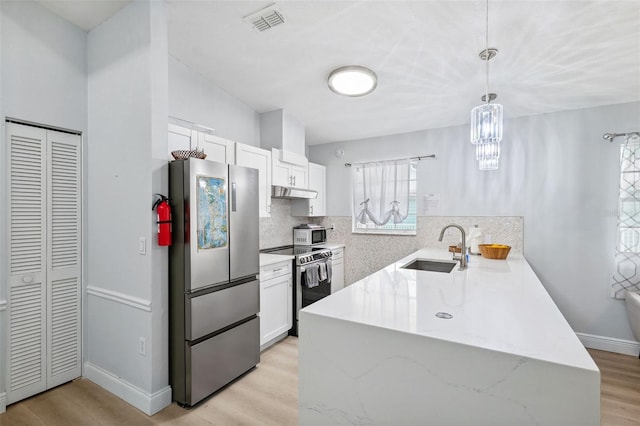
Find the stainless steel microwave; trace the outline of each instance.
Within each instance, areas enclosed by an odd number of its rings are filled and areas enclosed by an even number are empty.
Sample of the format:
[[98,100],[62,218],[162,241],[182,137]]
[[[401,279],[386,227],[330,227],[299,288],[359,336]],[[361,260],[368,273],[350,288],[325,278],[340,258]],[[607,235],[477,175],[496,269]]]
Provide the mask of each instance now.
[[293,229],[293,237],[294,245],[302,245],[307,246],[321,244],[326,243],[326,229],[318,225],[301,225]]

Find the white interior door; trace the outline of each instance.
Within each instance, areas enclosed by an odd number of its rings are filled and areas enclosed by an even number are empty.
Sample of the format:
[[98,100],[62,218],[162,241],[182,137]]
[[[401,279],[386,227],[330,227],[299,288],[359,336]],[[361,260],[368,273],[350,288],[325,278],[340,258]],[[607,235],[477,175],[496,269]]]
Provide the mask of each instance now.
[[12,123],[7,123],[7,138],[9,145],[9,266],[7,357],[7,403],[10,404],[80,376],[81,372],[81,170],[81,136]]
[[7,364],[7,405],[46,389],[46,332],[45,328],[46,308],[46,237],[45,233],[46,221],[46,173],[46,130],[7,123],[7,140],[9,144],[9,251],[8,328],[7,338],[8,342],[6,360]]
[[81,136],[60,132],[48,131],[47,136],[49,151],[47,166],[48,207],[47,224],[47,349],[47,389],[72,380],[81,375],[81,204]]

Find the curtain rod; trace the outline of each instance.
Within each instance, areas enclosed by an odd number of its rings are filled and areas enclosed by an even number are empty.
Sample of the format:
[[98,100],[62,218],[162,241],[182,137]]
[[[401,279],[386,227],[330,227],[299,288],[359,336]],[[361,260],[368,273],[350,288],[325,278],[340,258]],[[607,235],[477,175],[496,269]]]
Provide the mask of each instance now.
[[345,167],[350,167],[353,165],[361,165],[370,164],[383,161],[392,161],[413,160],[417,160],[419,161],[426,158],[431,158],[435,159],[437,158],[435,154],[429,154],[431,155],[426,155],[411,157],[397,159],[389,160],[383,160],[375,161],[360,163],[345,163]]
[[613,142],[614,139],[618,137],[626,137],[635,136],[633,135],[640,137],[640,132],[636,131],[637,132],[619,133],[606,133],[603,135],[603,139],[610,141],[608,142]]

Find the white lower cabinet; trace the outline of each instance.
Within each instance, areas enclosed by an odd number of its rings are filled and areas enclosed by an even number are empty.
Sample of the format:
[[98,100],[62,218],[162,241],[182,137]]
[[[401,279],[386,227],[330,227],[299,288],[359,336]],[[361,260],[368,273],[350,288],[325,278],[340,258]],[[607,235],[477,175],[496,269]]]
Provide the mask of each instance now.
[[260,276],[260,346],[262,350],[279,340],[287,335],[288,331],[292,326],[292,260],[285,261],[261,267]]
[[344,248],[332,249],[332,266],[331,289],[332,294],[344,288]]

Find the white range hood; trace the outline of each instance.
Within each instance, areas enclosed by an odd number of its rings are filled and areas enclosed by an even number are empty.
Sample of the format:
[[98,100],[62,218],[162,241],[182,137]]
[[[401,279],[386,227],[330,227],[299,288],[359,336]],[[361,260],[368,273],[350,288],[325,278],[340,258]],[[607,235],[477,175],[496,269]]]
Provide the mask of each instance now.
[[260,146],[264,149],[277,148],[280,152],[280,156],[279,160],[283,162],[305,166],[308,164],[305,149],[305,132],[304,125],[297,120],[285,110],[281,109],[261,114],[260,124],[261,136]]
[[314,190],[304,189],[299,188],[282,186],[278,185],[272,185],[272,198],[297,199],[313,199],[317,198],[318,193]]
[[[305,130],[303,124],[298,121],[292,116],[281,108],[280,110],[273,111],[261,114],[261,121],[260,125],[261,133],[261,147],[264,149],[272,149],[273,155],[277,155],[280,162],[291,164],[304,167],[308,167],[308,161],[305,150]],[[317,191],[297,187],[277,185],[272,185],[272,198],[299,199],[313,199],[317,198]]]

